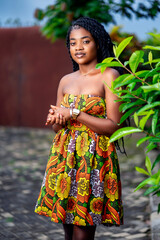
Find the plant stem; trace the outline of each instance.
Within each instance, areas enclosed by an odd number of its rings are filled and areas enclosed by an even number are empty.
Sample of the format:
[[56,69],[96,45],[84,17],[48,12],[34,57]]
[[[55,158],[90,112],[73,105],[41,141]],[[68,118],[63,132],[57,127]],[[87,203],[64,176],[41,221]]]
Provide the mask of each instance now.
[[124,65],[118,58],[115,58],[123,67],[124,68],[132,75],[134,76],[142,82],[147,84],[149,86],[151,85],[149,84],[145,81],[137,76]]
[[136,98],[145,102],[148,103],[147,101],[137,96],[130,92],[126,90],[127,92],[128,93]]

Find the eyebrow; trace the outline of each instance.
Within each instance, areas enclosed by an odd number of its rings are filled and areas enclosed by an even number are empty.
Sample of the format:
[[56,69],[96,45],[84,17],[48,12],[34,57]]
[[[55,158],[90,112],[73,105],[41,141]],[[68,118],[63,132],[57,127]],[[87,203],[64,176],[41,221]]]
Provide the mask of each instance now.
[[[79,39],[92,38],[90,36],[84,36]],[[74,38],[70,38],[70,40],[77,40]]]

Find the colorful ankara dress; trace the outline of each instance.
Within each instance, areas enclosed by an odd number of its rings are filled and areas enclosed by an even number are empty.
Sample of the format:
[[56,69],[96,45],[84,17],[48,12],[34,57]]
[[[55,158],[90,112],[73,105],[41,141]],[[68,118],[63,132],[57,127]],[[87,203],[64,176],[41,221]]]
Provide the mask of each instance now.
[[[54,139],[52,144],[48,161],[44,178],[38,200],[36,205],[35,212],[43,216],[51,217],[51,220],[57,223],[74,224],[83,226],[87,226],[103,224],[108,225],[115,225],[120,226],[123,222],[123,212],[121,198],[121,187],[119,166],[114,144],[110,144],[107,136],[98,134],[76,120],[70,119],[63,129],[59,130]],[[67,108],[76,108],[98,118],[106,118],[106,104],[104,98],[96,96],[84,94],[79,95],[65,94],[61,106]]]

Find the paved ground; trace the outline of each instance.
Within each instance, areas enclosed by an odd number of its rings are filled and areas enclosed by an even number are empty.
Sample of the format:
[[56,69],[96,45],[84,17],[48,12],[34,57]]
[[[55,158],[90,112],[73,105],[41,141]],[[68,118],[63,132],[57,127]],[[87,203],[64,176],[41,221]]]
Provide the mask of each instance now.
[[[34,208],[39,192],[52,139],[54,135],[52,131],[47,130],[16,128],[6,128],[0,127],[0,240],[15,240],[19,239],[24,240],[60,240],[64,239],[62,227],[60,224],[55,224],[48,218],[34,214]],[[111,240],[115,239],[122,240],[132,239],[141,240],[151,240],[150,225],[150,217],[149,198],[143,196],[143,190],[140,190],[134,193],[134,189],[143,178],[144,177],[134,170],[135,165],[141,167],[144,162],[143,148],[135,148],[135,136],[131,138],[127,139],[127,148],[128,158],[120,154],[119,158],[120,162],[123,191],[124,213],[124,225],[120,227],[115,227],[109,228],[102,226],[97,227],[96,236],[95,240]]]

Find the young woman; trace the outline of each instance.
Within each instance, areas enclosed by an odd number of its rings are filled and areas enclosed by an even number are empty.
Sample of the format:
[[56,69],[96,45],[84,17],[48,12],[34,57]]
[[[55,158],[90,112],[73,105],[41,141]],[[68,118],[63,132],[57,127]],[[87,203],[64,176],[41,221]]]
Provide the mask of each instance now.
[[73,73],[66,75],[61,79],[58,90],[56,106],[51,105],[47,119],[46,125],[51,124],[57,133],[53,141],[45,174],[35,211],[39,214],[51,217],[51,220],[57,223],[62,223],[64,227],[66,240],[82,240],[94,239],[96,225],[103,224],[109,226],[115,225],[118,226],[123,223],[123,214],[121,198],[121,187],[119,167],[118,161],[114,144],[109,144],[109,137],[119,128],[118,124],[121,117],[119,110],[119,102],[114,102],[118,98],[107,88],[106,84],[111,86],[111,84],[119,75],[118,71],[112,68],[107,68],[102,75],[100,70],[95,68],[97,64],[107,57],[113,56],[113,45],[109,36],[102,25],[95,20],[87,17],[83,17],[75,21],[69,29],[67,36],[67,45],[71,59],[73,63]]

